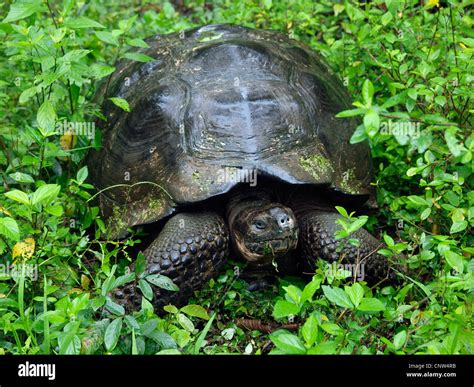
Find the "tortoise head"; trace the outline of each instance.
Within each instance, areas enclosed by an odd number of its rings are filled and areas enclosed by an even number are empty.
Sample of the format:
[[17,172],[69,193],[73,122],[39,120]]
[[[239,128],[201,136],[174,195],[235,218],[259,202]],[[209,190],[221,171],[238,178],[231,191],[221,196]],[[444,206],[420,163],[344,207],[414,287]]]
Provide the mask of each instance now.
[[244,259],[252,263],[260,265],[269,264],[274,259],[284,255],[296,248],[298,237],[298,227],[296,219],[291,209],[280,204],[258,199],[252,199],[233,203],[230,207],[228,212],[229,216],[229,225],[231,237],[235,248]]

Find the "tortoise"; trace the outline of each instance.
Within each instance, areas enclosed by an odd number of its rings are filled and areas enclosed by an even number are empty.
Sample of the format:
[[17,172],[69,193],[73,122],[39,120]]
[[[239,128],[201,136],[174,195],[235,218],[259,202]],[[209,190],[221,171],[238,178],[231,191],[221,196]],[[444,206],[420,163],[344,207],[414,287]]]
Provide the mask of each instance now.
[[[153,37],[147,40],[149,47],[140,51],[154,59],[147,62],[123,61],[112,76],[109,88],[101,92],[129,101],[130,113],[108,102],[103,105],[106,122],[102,125],[103,147],[89,156],[88,163],[93,183],[100,190],[99,201],[110,235],[122,238],[130,227],[147,224],[153,239],[144,252],[147,274],[161,274],[173,280],[180,290],[173,292],[154,286],[153,304],[157,310],[168,303],[180,304],[218,273],[229,256],[242,258],[256,270],[275,266],[283,274],[297,270],[314,270],[317,259],[365,266],[366,281],[377,281],[387,276],[389,265],[385,257],[375,253],[381,242],[361,228],[351,236],[360,239],[359,247],[335,237],[340,216],[334,207],[339,204],[351,209],[370,208],[374,195],[369,144],[365,142],[350,144],[350,139],[358,123],[351,118],[341,119],[334,116],[351,105],[347,91],[337,76],[319,55],[303,44],[279,32],[252,29],[234,25],[210,25],[175,34]],[[129,309],[139,306],[141,297],[134,282],[119,288],[112,296]]]

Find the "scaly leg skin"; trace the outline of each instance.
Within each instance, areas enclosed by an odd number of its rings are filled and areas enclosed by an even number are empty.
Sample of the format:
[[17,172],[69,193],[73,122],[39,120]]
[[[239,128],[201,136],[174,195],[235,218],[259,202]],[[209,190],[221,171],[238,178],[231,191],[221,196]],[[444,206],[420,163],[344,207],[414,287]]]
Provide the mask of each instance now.
[[[158,236],[144,252],[146,259],[146,274],[161,274],[170,278],[180,288],[178,292],[168,291],[152,285],[154,294],[152,303],[157,314],[163,314],[163,306],[170,304],[179,306],[186,302],[195,290],[199,289],[220,271],[228,256],[229,236],[228,229],[222,217],[214,213],[184,213],[176,215],[167,222]],[[132,282],[116,290],[113,295],[116,302],[122,305],[128,310],[139,309],[141,304],[141,293]]]
[[341,228],[336,222],[340,215],[336,213],[314,210],[312,210],[297,216],[300,230],[300,245],[304,260],[314,269],[316,259],[320,258],[330,262],[335,262],[343,265],[351,264],[352,266],[347,269],[351,271],[354,278],[365,281],[369,284],[373,285],[389,277],[389,263],[387,258],[377,253],[377,251],[383,244],[364,229],[360,229],[353,233],[349,238],[357,238],[360,242],[360,246],[356,247],[352,245],[345,239],[335,240],[335,232]]

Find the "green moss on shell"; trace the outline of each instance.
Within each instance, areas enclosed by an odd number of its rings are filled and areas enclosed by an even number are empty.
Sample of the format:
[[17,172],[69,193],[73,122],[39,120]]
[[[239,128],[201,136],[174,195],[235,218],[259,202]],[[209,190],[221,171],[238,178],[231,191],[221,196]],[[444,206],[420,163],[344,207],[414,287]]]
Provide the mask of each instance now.
[[314,178],[317,180],[322,180],[330,176],[334,173],[334,169],[330,161],[326,157],[319,155],[311,155],[313,156],[302,157],[299,159],[299,163],[303,169],[307,172]]

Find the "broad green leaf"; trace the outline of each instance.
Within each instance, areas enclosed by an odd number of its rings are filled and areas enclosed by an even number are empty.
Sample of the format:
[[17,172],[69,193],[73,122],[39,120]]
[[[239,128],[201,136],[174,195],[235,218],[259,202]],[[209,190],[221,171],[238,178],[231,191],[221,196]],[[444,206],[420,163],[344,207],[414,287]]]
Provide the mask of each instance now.
[[99,40],[112,45],[118,46],[119,44],[118,38],[110,32],[106,31],[96,31],[95,34]]
[[378,112],[373,109],[369,109],[364,116],[363,120],[365,128],[365,130],[368,136],[372,138],[376,135],[379,130],[380,126],[380,118]]
[[337,118],[343,118],[356,116],[366,114],[364,113],[368,110],[364,108],[359,108],[357,109],[346,110],[341,112],[336,115]]
[[105,28],[105,26],[104,26],[98,22],[89,18],[82,16],[78,16],[80,17],[68,19],[64,24],[64,26],[73,29],[98,28]]
[[367,133],[366,133],[364,125],[359,125],[356,129],[352,135],[350,139],[350,144],[354,144],[359,143],[363,141],[368,139]]
[[182,313],[178,313],[176,316],[178,323],[186,330],[192,333],[195,330],[194,325],[190,319],[183,314]]
[[46,137],[54,133],[55,129],[56,115],[55,109],[49,100],[45,100],[40,107],[37,113],[37,117],[36,117],[38,125],[43,136]]
[[122,58],[133,60],[139,62],[147,62],[154,61],[155,59],[145,54],[139,53],[134,53],[130,52],[122,55]]
[[277,319],[295,315],[299,312],[300,308],[299,306],[293,303],[289,302],[285,300],[278,300],[274,306],[273,315]]
[[468,222],[464,220],[463,221],[457,222],[453,222],[453,223],[450,229],[450,234],[458,233],[459,232],[463,231],[467,228],[468,224]]
[[450,250],[447,250],[443,252],[443,254],[449,266],[457,271],[457,272],[462,273],[464,270],[464,265],[462,256]]
[[7,16],[3,21],[4,23],[8,23],[20,20],[27,17],[39,12],[42,8],[43,0],[19,0],[21,1],[16,1],[12,4],[11,4],[9,12]]
[[209,316],[207,312],[202,306],[198,305],[191,304],[185,306],[180,309],[180,311],[188,315],[193,317],[197,317],[205,320],[209,320]]
[[15,189],[12,190],[5,193],[5,196],[12,200],[19,202],[26,205],[31,205],[31,203],[29,197],[25,192]]
[[108,351],[112,351],[115,347],[119,339],[123,324],[123,320],[120,316],[120,318],[117,318],[110,323],[106,330],[104,338],[104,343]]
[[139,287],[142,292],[143,296],[149,300],[152,300],[153,298],[153,291],[151,287],[148,282],[143,279],[140,279],[139,282]]
[[319,289],[321,282],[321,278],[317,277],[318,278],[314,277],[312,281],[307,284],[306,285],[302,293],[300,302],[302,304],[307,301],[311,301],[313,296],[317,289]]
[[175,284],[173,282],[170,278],[163,275],[157,274],[152,274],[154,275],[149,275],[144,278],[150,283],[163,289],[170,291],[179,291],[179,287]]
[[77,180],[79,184],[81,184],[85,181],[88,176],[88,167],[86,166],[84,166],[77,172],[76,179]]
[[119,316],[123,316],[125,314],[125,310],[123,306],[113,302],[108,296],[105,304],[105,308],[112,313]]
[[363,85],[362,90],[362,94],[363,100],[366,106],[366,107],[370,107],[372,104],[373,97],[374,93],[374,89],[373,85],[369,79],[366,79]]
[[357,309],[359,305],[364,296],[364,290],[363,288],[360,284],[356,283],[351,286],[345,286],[345,291],[348,295],[351,301]]
[[393,341],[394,348],[398,350],[399,349],[405,344],[407,336],[407,334],[406,330],[402,330],[394,336]]
[[117,97],[110,97],[112,98],[108,98],[111,102],[123,110],[127,112],[130,112],[130,108],[128,102],[124,99]]
[[344,333],[344,330],[338,325],[337,324],[328,322],[329,323],[325,323],[321,324],[321,328],[326,332],[332,335],[338,336]]
[[144,48],[148,48],[149,46],[143,39],[135,38],[133,39],[127,39],[126,42],[128,45],[136,47]]
[[308,354],[334,354],[336,353],[337,343],[334,341],[328,341],[319,344],[313,347],[308,350]]
[[12,240],[17,241],[20,239],[20,233],[19,228],[17,222],[13,219],[9,217],[3,217],[5,218],[0,218],[0,235],[2,235]]
[[20,183],[34,183],[34,180],[32,176],[31,175],[19,172],[17,172],[9,174],[9,177],[16,181]]
[[363,298],[359,305],[357,309],[364,312],[379,312],[385,310],[385,305],[379,300],[375,298]]
[[114,280],[112,287],[112,289],[122,286],[135,280],[135,273],[131,272],[133,273],[130,273],[120,276]]
[[338,288],[331,288],[333,287],[323,285],[322,288],[325,295],[332,303],[334,303],[339,306],[346,308],[353,308],[354,306],[350,300],[349,297],[342,289]]
[[58,195],[60,191],[60,186],[56,184],[45,184],[37,189],[32,195],[31,201],[33,205],[39,204],[46,205],[52,202]]
[[57,204],[57,205],[46,207],[44,210],[48,213],[54,216],[59,217],[63,214],[63,208],[61,205]]
[[306,345],[310,347],[315,343],[317,338],[318,332],[318,322],[315,316],[314,315],[310,315],[303,326],[301,332]]
[[286,354],[305,354],[306,350],[302,342],[296,335],[288,333],[280,333],[277,331],[269,336],[271,340],[275,345],[275,346]]

